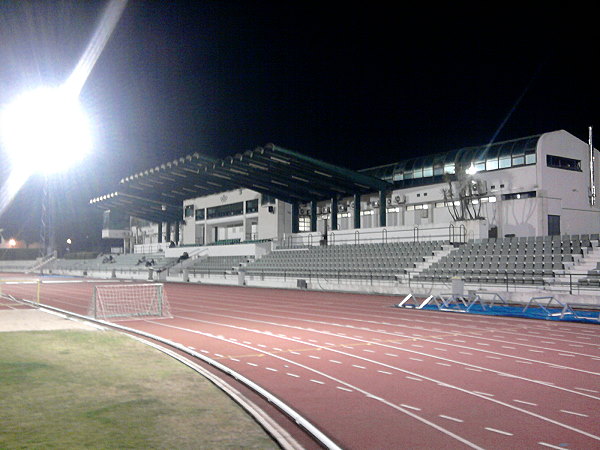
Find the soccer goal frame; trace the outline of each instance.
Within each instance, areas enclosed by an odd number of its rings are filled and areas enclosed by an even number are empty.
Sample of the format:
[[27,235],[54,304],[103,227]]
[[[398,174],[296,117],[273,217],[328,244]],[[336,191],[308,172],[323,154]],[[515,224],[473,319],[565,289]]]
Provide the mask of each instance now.
[[109,321],[151,318],[160,318],[171,317],[169,305],[163,283],[133,283],[127,284],[115,283],[95,285],[89,307],[88,315],[96,319]]

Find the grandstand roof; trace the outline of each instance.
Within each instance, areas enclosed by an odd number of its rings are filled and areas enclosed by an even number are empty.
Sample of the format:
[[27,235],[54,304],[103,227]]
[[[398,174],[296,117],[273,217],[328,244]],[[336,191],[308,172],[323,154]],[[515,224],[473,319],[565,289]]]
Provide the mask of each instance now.
[[289,202],[308,202],[392,189],[392,184],[379,178],[324,162],[290,150],[284,149],[273,144],[268,145],[219,160],[197,153],[192,154],[139,173],[123,178],[115,192],[92,199],[89,203],[104,209],[114,209],[122,211],[129,215],[156,222],[181,220],[183,216],[183,200],[209,195],[240,188],[247,188]]

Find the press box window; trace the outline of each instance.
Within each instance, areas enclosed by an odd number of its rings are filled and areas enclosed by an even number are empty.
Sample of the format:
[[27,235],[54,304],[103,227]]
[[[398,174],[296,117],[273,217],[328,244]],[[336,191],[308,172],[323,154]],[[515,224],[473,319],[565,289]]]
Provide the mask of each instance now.
[[184,213],[184,217],[192,217],[194,214],[194,205],[186,205],[185,208]]
[[256,200],[250,200],[246,201],[246,213],[253,213],[258,211],[258,199],[254,199]]
[[203,208],[199,209],[196,209],[195,214],[195,220],[197,221],[204,220],[205,218],[205,209]]
[[577,171],[581,171],[581,161],[579,160],[568,158],[551,155],[547,155],[547,167],[557,168],[565,170]]

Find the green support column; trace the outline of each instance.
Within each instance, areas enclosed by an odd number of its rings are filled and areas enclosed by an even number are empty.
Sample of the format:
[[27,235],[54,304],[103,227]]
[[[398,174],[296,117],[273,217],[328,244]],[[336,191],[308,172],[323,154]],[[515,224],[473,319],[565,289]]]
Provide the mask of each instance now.
[[387,210],[386,197],[386,192],[384,191],[379,191],[379,206],[380,204],[379,213],[379,226],[381,227],[385,227],[386,225],[386,214]]
[[355,194],[354,197],[354,209],[353,213],[354,219],[354,228],[356,229],[360,229],[361,227],[360,213],[361,211],[361,198],[360,194]]
[[163,224],[164,223],[160,222],[158,224],[158,243],[162,243],[163,241]]
[[333,197],[331,201],[331,230],[334,231],[338,229],[338,201],[337,197]]
[[293,201],[291,206],[292,206],[291,216],[292,224],[291,222],[292,233],[298,233],[299,231],[299,205],[297,201]]
[[310,228],[311,232],[316,232],[317,230],[317,202],[315,201],[311,201],[310,206],[311,211]]

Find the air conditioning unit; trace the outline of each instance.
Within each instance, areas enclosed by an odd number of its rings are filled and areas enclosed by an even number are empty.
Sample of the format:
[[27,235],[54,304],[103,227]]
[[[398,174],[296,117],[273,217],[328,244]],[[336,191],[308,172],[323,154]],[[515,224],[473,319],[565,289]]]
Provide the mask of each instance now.
[[392,204],[392,200],[391,198],[387,198],[386,201],[386,203],[388,206]]
[[352,201],[349,203],[349,207],[352,208],[356,207],[355,206],[355,202],[353,201]]
[[398,204],[405,204],[406,202],[406,195],[396,195],[394,198],[395,203]]
[[324,207],[323,209],[323,213],[327,214],[331,212],[331,208],[329,207]]
[[348,208],[344,205],[338,205],[338,212],[345,212],[347,209]]
[[378,207],[380,206],[379,201],[375,201],[371,202],[372,207],[376,208],[380,208]]

